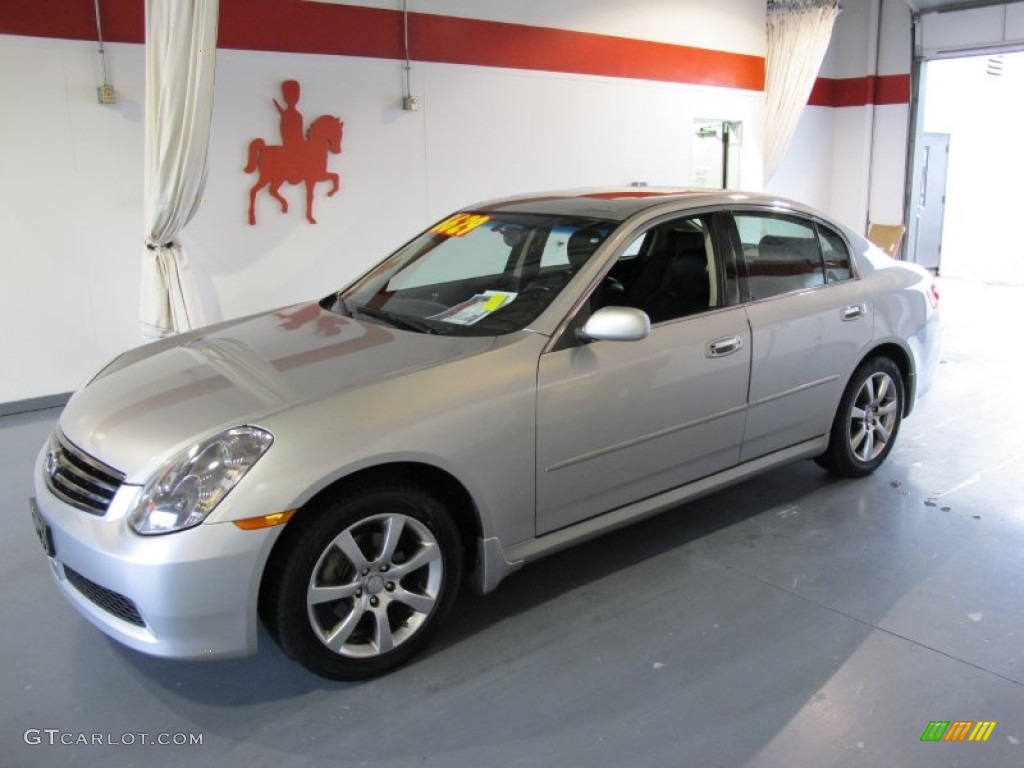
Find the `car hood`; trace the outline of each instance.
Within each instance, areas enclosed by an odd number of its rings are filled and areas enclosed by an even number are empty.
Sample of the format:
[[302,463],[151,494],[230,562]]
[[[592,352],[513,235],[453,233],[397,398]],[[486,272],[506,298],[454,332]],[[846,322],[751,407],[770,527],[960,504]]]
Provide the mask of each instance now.
[[484,351],[494,343],[494,337],[461,337],[419,334],[336,315],[313,303],[270,312],[139,348],[118,358],[70,400],[59,421],[65,436],[81,449],[126,474],[129,482],[137,481],[170,452],[183,449],[196,440],[229,427],[252,423],[293,405]]

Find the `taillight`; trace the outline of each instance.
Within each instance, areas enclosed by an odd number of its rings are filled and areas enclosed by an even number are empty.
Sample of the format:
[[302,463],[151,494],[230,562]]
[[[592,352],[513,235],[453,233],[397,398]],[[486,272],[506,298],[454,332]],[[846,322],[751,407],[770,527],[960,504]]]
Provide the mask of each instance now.
[[934,280],[931,283],[927,292],[929,300],[933,309],[937,309],[939,304],[940,296],[937,286]]

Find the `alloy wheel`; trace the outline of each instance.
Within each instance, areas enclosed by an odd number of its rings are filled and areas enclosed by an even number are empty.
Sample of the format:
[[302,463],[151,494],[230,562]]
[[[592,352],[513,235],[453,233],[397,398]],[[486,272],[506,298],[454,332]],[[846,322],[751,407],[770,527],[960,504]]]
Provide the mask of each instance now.
[[856,396],[850,412],[849,433],[849,442],[852,453],[862,462],[870,462],[883,452],[891,439],[898,418],[899,400],[896,383],[886,372],[877,371],[866,378]]
[[423,522],[403,514],[391,513],[365,518],[346,528],[324,549],[312,571],[307,591],[307,612],[312,629],[320,642],[334,653],[351,658],[366,658],[388,653],[411,638],[435,610],[444,578],[444,562],[436,537]]

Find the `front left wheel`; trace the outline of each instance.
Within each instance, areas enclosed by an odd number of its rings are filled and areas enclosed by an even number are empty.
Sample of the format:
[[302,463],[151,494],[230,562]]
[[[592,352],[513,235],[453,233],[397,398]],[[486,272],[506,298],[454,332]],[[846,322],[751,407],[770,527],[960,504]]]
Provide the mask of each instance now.
[[319,510],[309,510],[288,525],[272,556],[265,576],[260,608],[264,623],[286,653],[315,674],[336,680],[359,680],[379,675],[403,663],[427,643],[453,604],[462,578],[462,540],[442,504],[431,495],[415,487],[386,485],[355,489]]

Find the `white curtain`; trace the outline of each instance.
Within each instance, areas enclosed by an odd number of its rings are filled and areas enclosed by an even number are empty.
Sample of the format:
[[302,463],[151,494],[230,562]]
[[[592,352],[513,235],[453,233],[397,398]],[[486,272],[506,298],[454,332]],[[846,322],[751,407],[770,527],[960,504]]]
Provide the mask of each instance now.
[[765,180],[769,179],[776,169],[791,140],[802,112],[806,105],[828,47],[834,23],[840,10],[837,0],[768,0],[764,146]]
[[146,249],[143,254],[140,321],[144,335],[160,337],[206,324],[192,268],[176,237],[192,217],[198,207],[204,184],[213,103],[219,0],[145,0],[146,49],[145,184],[144,204]]

